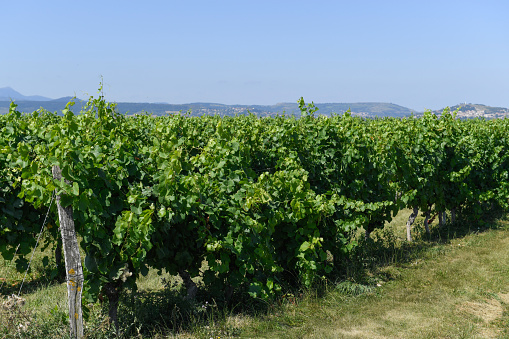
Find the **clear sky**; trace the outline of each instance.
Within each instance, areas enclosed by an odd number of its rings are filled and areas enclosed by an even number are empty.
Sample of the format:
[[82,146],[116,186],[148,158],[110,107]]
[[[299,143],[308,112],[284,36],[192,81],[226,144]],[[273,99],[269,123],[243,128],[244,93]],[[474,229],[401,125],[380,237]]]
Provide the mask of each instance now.
[[212,102],[228,104],[274,104],[280,102],[295,102],[301,95],[308,102],[391,102],[417,110],[442,108],[464,102],[509,107],[509,0],[418,1],[408,0],[291,1],[265,0],[248,1],[194,0],[166,1],[95,0],[81,1],[0,0],[0,87],[10,86],[25,95],[41,95],[53,98],[74,95],[83,98],[96,94],[102,75],[106,99],[110,101],[187,103],[194,102]]

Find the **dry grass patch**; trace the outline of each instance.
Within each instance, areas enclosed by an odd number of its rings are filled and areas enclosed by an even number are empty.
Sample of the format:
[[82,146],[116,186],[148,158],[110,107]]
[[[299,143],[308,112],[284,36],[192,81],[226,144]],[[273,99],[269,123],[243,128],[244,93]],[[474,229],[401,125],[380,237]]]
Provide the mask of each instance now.
[[477,322],[476,330],[481,338],[499,338],[502,333],[502,329],[497,327],[504,316],[504,312],[506,312],[509,300],[509,293],[498,293],[495,298],[484,299],[477,301],[468,301],[461,304],[457,307],[457,312],[468,317],[473,317]]
[[500,302],[494,299],[489,299],[485,300],[476,302],[470,301],[460,304],[457,309],[460,313],[464,313],[475,316],[476,318],[480,319],[483,323],[488,324],[502,317],[504,309]]

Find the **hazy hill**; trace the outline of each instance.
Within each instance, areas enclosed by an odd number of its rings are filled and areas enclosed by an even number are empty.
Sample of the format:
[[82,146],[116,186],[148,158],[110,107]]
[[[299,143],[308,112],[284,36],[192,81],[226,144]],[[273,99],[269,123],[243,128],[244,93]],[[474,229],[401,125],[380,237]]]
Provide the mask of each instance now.
[[[125,112],[129,114],[141,113],[143,111],[158,115],[176,113],[180,111],[185,112],[190,111],[192,115],[215,114],[232,116],[236,114],[242,115],[251,113],[256,115],[267,116],[279,114],[294,115],[301,115],[297,103],[280,103],[273,105],[229,105],[214,103],[194,103],[177,105],[171,104],[126,103],[117,103],[120,112]],[[411,109],[393,104],[385,103],[318,103],[314,105],[319,108],[316,114],[330,116],[332,113],[341,114],[350,109],[353,115],[370,116],[372,117],[377,116],[383,117],[387,116],[398,117],[408,116],[412,113]]]
[[[299,116],[300,112],[297,103],[279,103],[272,105],[228,105],[216,103],[199,103],[179,104],[157,103],[133,103],[121,102],[117,104],[117,111],[125,114],[132,115],[145,112],[156,115],[175,114],[180,112],[185,113],[190,112],[191,116],[212,115],[230,116],[247,114],[251,113],[260,116],[269,116],[279,114],[294,115]],[[315,114],[329,116],[333,114],[341,114],[350,109],[352,115],[367,117],[402,117],[409,116],[413,113],[417,115],[423,114],[412,109],[390,103],[370,102],[362,103],[318,103],[314,104],[320,109]],[[73,97],[65,97],[57,99],[51,99],[39,96],[25,96],[9,87],[0,88],[0,115],[8,112],[11,99],[15,100],[19,111],[29,113],[42,108],[52,112],[60,112]],[[460,107],[458,117],[463,118],[481,117],[492,118],[501,118],[509,115],[509,108],[493,107],[477,104],[452,105],[451,112]],[[73,99],[76,103],[72,109],[77,114],[86,103],[79,99]],[[440,115],[443,110],[438,110],[433,113]]]
[[[509,108],[486,106],[487,105],[466,103],[464,104],[460,104],[450,107],[451,112],[458,110],[457,117],[462,118],[474,118],[478,117],[491,118],[500,118],[509,117]],[[436,110],[432,112],[440,116],[443,110]]]
[[[61,113],[59,112],[64,109],[66,105],[70,100],[71,98],[68,100],[60,100],[60,99],[45,101],[27,101],[13,100],[18,105],[17,110],[21,112],[30,113],[39,109],[42,108],[48,111]],[[0,101],[0,114],[8,113],[11,101]],[[74,112],[78,113],[83,105],[84,107],[84,102],[79,100],[75,100],[76,104],[73,108]]]
[[[133,103],[121,102],[116,104],[119,112],[132,115],[147,112],[155,115],[174,114],[180,112],[188,112],[195,117],[206,114],[212,115],[216,114],[232,116],[238,114],[242,115],[251,113],[263,116],[280,114],[293,115],[300,115],[297,103],[280,103],[273,105],[228,105],[216,103],[199,103],[179,104],[157,103]],[[410,115],[413,111],[408,108],[393,104],[387,103],[367,102],[369,103],[317,103],[316,105],[319,109],[316,114],[321,115],[342,114],[350,108],[353,115],[372,117],[376,116],[383,117],[401,117]],[[40,96],[25,96],[9,87],[0,88],[0,114],[8,112],[10,101],[14,99],[20,112],[32,112],[41,108],[54,112],[60,112],[65,106],[73,97],[66,97],[58,99],[52,99]],[[75,113],[79,112],[84,105],[83,100],[75,99],[76,105],[72,108]]]
[[10,87],[3,87],[5,88],[0,88],[0,101],[20,100],[21,101],[47,101],[52,99],[48,98],[41,96],[36,95],[32,96],[26,96],[16,91]]
[[[251,113],[256,115],[267,116],[279,114],[294,115],[300,115],[297,103],[281,103],[273,105],[229,105],[214,103],[167,104],[157,103],[129,103],[121,102],[116,104],[119,112],[131,115],[146,112],[156,115],[174,114],[180,112],[185,113],[189,111],[193,116],[210,115],[214,114],[232,116],[237,115],[243,115]],[[393,104],[385,103],[317,103],[316,105],[319,109],[316,114],[321,115],[342,114],[350,108],[352,114],[367,117],[402,117],[410,115],[413,111],[411,109]],[[32,112],[41,108],[54,112],[59,112],[65,107],[66,103],[73,98],[67,97],[59,99],[47,101],[33,101],[15,100],[19,111],[24,112]],[[7,113],[11,101],[0,101],[0,113]],[[78,113],[85,102],[75,98],[76,103],[73,108],[74,112]]]

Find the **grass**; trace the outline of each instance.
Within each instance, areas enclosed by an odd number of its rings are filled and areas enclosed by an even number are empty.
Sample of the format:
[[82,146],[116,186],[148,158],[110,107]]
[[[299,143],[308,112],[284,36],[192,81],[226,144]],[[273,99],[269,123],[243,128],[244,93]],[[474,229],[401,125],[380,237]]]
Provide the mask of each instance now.
[[[405,210],[383,229],[375,231],[367,242],[359,235],[360,246],[352,254],[339,276],[321,279],[314,289],[289,291],[284,296],[270,304],[241,299],[235,304],[222,304],[221,299],[201,291],[194,302],[185,301],[178,278],[167,275],[159,276],[152,271],[140,280],[138,292],[125,294],[120,310],[122,328],[130,337],[149,338],[425,338],[509,338],[509,221],[503,218],[496,220],[484,220],[482,226],[465,221],[440,229],[433,224],[430,236],[421,231],[422,219],[417,219],[413,230],[414,242],[406,243],[405,222],[411,210]],[[18,308],[14,326],[8,330],[9,320],[6,311],[0,315],[0,338],[19,338],[65,337],[67,333],[66,285],[49,279],[50,273],[40,264],[36,264],[22,293],[26,303]],[[108,328],[105,306],[98,303],[91,306],[91,316],[86,331],[88,338],[113,338],[113,333]],[[0,259],[0,278],[6,279],[0,291],[3,295],[16,294],[21,278],[10,264]],[[37,254],[35,260],[41,260],[43,254]]]

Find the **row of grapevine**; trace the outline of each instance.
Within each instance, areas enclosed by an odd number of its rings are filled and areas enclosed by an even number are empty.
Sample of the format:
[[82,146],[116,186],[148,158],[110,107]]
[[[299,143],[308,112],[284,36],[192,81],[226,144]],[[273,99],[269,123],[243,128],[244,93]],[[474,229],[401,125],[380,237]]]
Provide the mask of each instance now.
[[[315,116],[316,108],[299,100],[302,117],[283,116],[260,118],[253,115],[233,117],[172,115],[163,117],[144,115],[129,117],[119,113],[102,98],[92,99],[80,114],[73,114],[71,102],[61,116],[42,110],[22,115],[12,103],[10,113],[0,117],[0,254],[9,261],[17,249],[19,269],[26,265],[25,257],[35,244],[34,235],[38,231],[54,190],[62,194],[61,204],[73,207],[76,226],[85,254],[85,296],[92,302],[103,291],[114,305],[122,288],[136,288],[136,277],[152,268],[178,274],[187,271],[192,277],[202,273],[205,284],[211,289],[248,291],[254,297],[269,298],[287,284],[311,285],[316,277],[333,271],[353,245],[349,235],[362,226],[368,233],[390,219],[402,208],[418,208],[425,212],[468,209],[480,212],[485,204],[495,203],[507,209],[509,195],[508,120],[459,120],[446,110],[440,118],[428,112],[421,118],[391,119],[363,119],[346,114],[327,117]],[[51,167],[57,164],[70,184],[52,179]],[[45,239],[53,247],[58,241],[58,232],[54,226]],[[57,223],[56,210],[52,208],[53,224]],[[204,272],[199,272],[205,260],[208,265]]]

